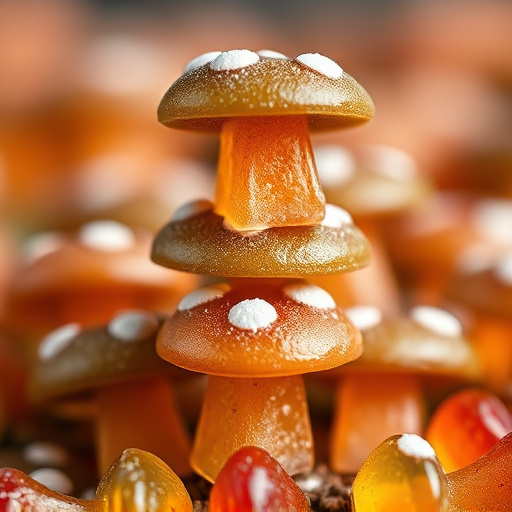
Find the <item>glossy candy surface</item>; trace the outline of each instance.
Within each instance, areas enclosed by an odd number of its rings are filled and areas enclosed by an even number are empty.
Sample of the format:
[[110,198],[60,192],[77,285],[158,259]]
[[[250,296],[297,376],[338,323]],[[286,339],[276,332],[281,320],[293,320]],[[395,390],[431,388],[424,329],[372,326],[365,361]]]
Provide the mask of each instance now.
[[174,219],[159,232],[154,240],[151,257],[155,263],[180,271],[225,277],[306,277],[312,275],[326,275],[354,271],[369,264],[370,252],[368,243],[364,235],[354,224],[346,211],[330,205],[326,205],[326,216],[322,222],[311,226],[291,226],[244,233],[228,229],[223,224],[223,218],[213,212],[213,203],[209,206],[202,203],[202,211],[197,211],[193,205],[185,205],[188,216],[178,210]]
[[188,71],[173,84],[162,99],[158,111],[159,121],[166,126],[204,131],[218,131],[225,118],[272,115],[276,116],[306,114],[313,129],[340,128],[365,122],[373,117],[374,109],[373,102],[364,89],[347,73],[331,60],[318,54],[304,54],[292,60],[283,55],[278,58],[262,57],[256,53],[246,50],[231,50],[226,52],[201,56],[190,63]]
[[490,452],[468,466],[447,475],[449,503],[448,512],[510,512],[512,502],[512,434],[508,434],[496,444]]
[[126,449],[103,477],[99,484],[96,494],[96,498],[102,501],[107,511],[112,512],[138,512],[142,511],[153,512],[192,512],[192,502],[182,482],[168,466],[155,456],[148,452],[136,449]]
[[223,122],[215,204],[215,213],[224,217],[226,222],[235,230],[250,230],[299,225],[310,225],[321,222],[325,214],[325,201],[316,170],[308,134],[307,120],[305,116],[236,118]]
[[305,495],[277,461],[262,449],[252,446],[247,446],[239,450],[230,457],[222,469],[211,491],[208,508],[209,512],[306,512],[310,510],[308,500]]
[[382,443],[371,453],[356,476],[353,486],[353,500],[356,512],[387,512],[391,511],[410,512],[441,512],[446,503],[446,478],[431,446],[422,438],[413,434],[394,435]]
[[361,342],[359,332],[348,320],[329,294],[320,288],[300,280],[241,280],[236,283],[215,285],[192,292],[180,302],[177,312],[165,322],[159,334],[157,350],[161,357],[187,369],[214,375],[246,377],[261,377],[299,374],[331,368],[353,360],[361,354]]
[[263,448],[276,458],[290,475],[310,470],[313,464],[313,442],[304,385],[301,376],[263,379],[212,377],[209,380],[204,399],[201,417],[197,428],[191,461],[193,467],[200,475],[213,482],[229,457],[243,446],[254,445]]
[[430,421],[426,434],[426,438],[434,448],[443,467],[446,472],[451,472],[467,466],[489,452],[495,444],[512,430],[512,416],[503,403],[494,395],[487,391],[479,389],[467,389],[456,393],[447,399],[438,407]]
[[99,500],[82,500],[70,497],[51,490],[31,478],[19,470],[7,468],[2,468],[0,471],[0,512],[101,512],[103,509]]

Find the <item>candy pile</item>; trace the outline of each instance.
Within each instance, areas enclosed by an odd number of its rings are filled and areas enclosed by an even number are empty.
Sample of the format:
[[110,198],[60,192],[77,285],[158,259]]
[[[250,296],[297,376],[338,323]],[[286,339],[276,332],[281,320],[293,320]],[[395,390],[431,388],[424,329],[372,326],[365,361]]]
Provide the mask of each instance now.
[[[40,235],[30,243],[20,275],[7,291],[2,323],[7,337],[0,351],[0,390],[15,386],[0,403],[0,426],[5,425],[0,467],[0,511],[136,512],[141,510],[186,512],[350,511],[456,512],[509,510],[512,502],[511,328],[512,259],[506,243],[476,250],[472,236],[444,237],[446,258],[434,269],[427,251],[437,231],[420,215],[437,200],[432,185],[418,175],[410,157],[392,148],[366,147],[357,156],[336,147],[312,148],[308,132],[353,127],[372,119],[374,104],[364,89],[332,59],[311,52],[291,58],[273,51],[229,50],[196,57],[163,97],[157,114],[166,127],[221,134],[214,200],[199,198],[176,209],[170,222],[153,237],[115,221],[86,223],[78,230]],[[23,340],[23,351],[13,351],[9,336]]]

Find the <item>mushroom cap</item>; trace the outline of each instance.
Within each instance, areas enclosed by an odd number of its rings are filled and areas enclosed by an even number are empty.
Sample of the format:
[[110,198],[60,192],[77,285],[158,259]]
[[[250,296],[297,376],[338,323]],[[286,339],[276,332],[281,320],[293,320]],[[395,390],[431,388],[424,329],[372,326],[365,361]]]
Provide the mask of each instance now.
[[[162,269],[150,261],[149,256],[153,235],[145,229],[134,229],[113,221],[96,221],[84,225],[76,234],[53,232],[43,233],[28,241],[26,262],[21,268],[8,293],[4,317],[6,324],[21,332],[30,330],[47,332],[68,321],[88,323],[87,314],[91,314],[96,324],[105,322],[120,308],[143,308],[166,310],[174,308],[179,298],[197,285],[197,277]],[[64,312],[74,300],[78,304],[90,303],[77,318],[63,318]]]
[[336,274],[353,271],[366,266],[370,260],[369,245],[364,235],[352,222],[350,215],[344,210],[330,205],[326,207],[326,217],[322,223],[317,225],[281,227],[249,232],[240,232],[224,228],[222,217],[214,213],[212,204],[205,201],[198,208],[199,203],[183,206],[188,210],[186,214],[178,210],[172,220],[155,237],[151,258],[155,263],[181,271],[225,277],[306,277],[312,275]]
[[362,372],[402,372],[475,380],[481,378],[481,368],[475,352],[468,340],[464,337],[461,325],[457,318],[447,311],[429,306],[417,306],[412,308],[408,315],[393,316],[384,318],[377,308],[361,306],[346,310],[347,315],[361,330],[363,338],[363,355],[355,362],[344,367],[345,371]]
[[482,262],[476,262],[476,267],[472,268],[468,266],[457,271],[453,276],[444,294],[449,300],[466,306],[477,312],[502,318],[512,324],[512,250],[493,260],[483,260],[483,267],[479,268],[478,264]]
[[165,94],[158,109],[158,120],[166,126],[210,132],[218,132],[224,120],[231,117],[254,116],[307,115],[311,128],[316,130],[336,128],[360,124],[370,120],[374,113],[374,105],[368,94],[354,79],[331,60],[318,54],[303,54],[292,60],[281,54],[271,58],[267,52],[259,54],[245,50],[232,50],[218,54],[214,51],[199,57],[190,63],[185,74],[176,81]]
[[431,194],[431,185],[428,179],[420,173],[415,161],[408,153],[392,146],[366,144],[351,151],[336,145],[324,145],[314,147],[315,160],[320,179],[323,186],[327,201],[341,206],[349,211],[355,218],[381,218],[393,216],[415,208]]
[[77,324],[67,324],[56,330],[43,339],[39,348],[39,360],[34,369],[29,385],[29,393],[36,402],[67,396],[99,387],[145,377],[160,375],[167,375],[172,378],[183,378],[188,373],[161,360],[156,353],[155,344],[157,333],[163,322],[162,318],[153,313],[133,310],[122,312],[112,318],[108,325],[81,331]]
[[242,283],[213,285],[193,292],[183,299],[174,315],[166,320],[159,334],[157,348],[159,355],[172,363],[190,370],[219,376],[238,377],[256,377],[289,376],[333,368],[356,358],[361,354],[361,335],[326,291],[302,280],[241,280]]

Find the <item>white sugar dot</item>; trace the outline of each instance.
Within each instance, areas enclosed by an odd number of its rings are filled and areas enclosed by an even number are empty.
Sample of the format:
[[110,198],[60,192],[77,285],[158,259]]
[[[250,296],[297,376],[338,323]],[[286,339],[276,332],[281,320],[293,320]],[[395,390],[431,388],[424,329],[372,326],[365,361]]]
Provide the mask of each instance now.
[[419,171],[416,163],[412,156],[403,150],[394,147],[378,145],[370,145],[365,148],[363,156],[363,166],[374,172],[398,181],[407,181],[412,179],[418,175]]
[[323,226],[334,228],[340,228],[345,225],[349,225],[353,224],[353,220],[351,216],[348,211],[340,207],[330,204],[325,204],[325,214],[324,218],[321,223],[322,227]]
[[67,347],[80,332],[81,330],[79,325],[75,323],[71,323],[62,326],[48,334],[41,342],[39,346],[38,352],[40,360],[49,360]]
[[70,478],[61,471],[53,468],[42,468],[31,472],[29,476],[33,479],[51,490],[62,494],[69,495],[73,492],[73,484]]
[[26,263],[31,263],[45,256],[46,255],[58,250],[64,245],[64,238],[60,233],[54,232],[47,232],[35,235],[28,239],[23,249],[23,255]]
[[159,324],[158,320],[155,314],[144,311],[137,311],[125,311],[118,314],[109,322],[107,329],[108,333],[113,337],[121,341],[132,342],[142,341],[156,334]]
[[257,53],[260,57],[276,59],[289,60],[289,58],[285,55],[281,53],[271,50],[263,49],[257,52]]
[[213,51],[207,52],[202,54],[188,62],[185,68],[185,73],[189,72],[206,64],[209,63],[219,56],[222,53],[219,51]]
[[494,243],[508,246],[512,245],[512,201],[508,200],[488,199],[477,202],[471,212],[471,221],[474,228],[477,232],[487,240]]
[[64,448],[54,443],[45,441],[41,441],[37,442],[32,442],[25,447],[23,451],[23,458],[32,465],[41,466],[62,467],[66,465],[69,459],[69,454]]
[[135,237],[133,231],[126,226],[115,221],[96,221],[84,225],[80,230],[78,235],[81,242],[88,247],[105,251],[112,251],[125,250],[134,246],[135,242]]
[[375,306],[355,306],[344,310],[349,319],[358,329],[363,330],[374,327],[382,321],[383,316],[381,310]]
[[300,303],[320,309],[333,309],[336,307],[336,303],[330,294],[318,286],[307,283],[293,283],[283,287],[283,293],[293,300]]
[[210,64],[210,68],[215,71],[226,71],[240,69],[254,64],[260,60],[260,57],[254,52],[244,49],[239,49],[237,50],[232,50],[225,52],[223,52],[214,59]]
[[229,312],[228,319],[231,324],[242,329],[255,331],[261,328],[265,328],[271,325],[278,317],[275,308],[269,303],[262,299],[256,298],[254,299],[247,299],[233,306]]
[[295,59],[308,67],[328,77],[328,78],[337,79],[343,75],[343,69],[335,62],[329,58],[317,53],[306,53],[299,56]]
[[436,453],[430,444],[423,438],[416,434],[402,434],[397,440],[398,449],[404,454],[408,456],[425,459],[436,459]]
[[429,306],[418,306],[413,308],[412,307],[410,314],[414,321],[426,328],[442,336],[453,337],[462,336],[462,326],[459,320],[453,315],[447,311],[437,308]]
[[209,210],[213,209],[213,203],[206,199],[201,199],[192,201],[182,205],[175,211],[170,221],[181,221],[189,218]]
[[346,149],[332,145],[322,145],[313,148],[316,166],[321,183],[325,186],[330,187],[339,186],[347,182],[355,174],[356,168],[355,160],[352,154]]
[[496,276],[503,284],[512,285],[512,253],[501,258],[497,264],[494,272]]
[[201,304],[203,304],[222,297],[232,288],[228,284],[222,283],[199,289],[185,296],[180,302],[177,307],[178,311],[187,311]]

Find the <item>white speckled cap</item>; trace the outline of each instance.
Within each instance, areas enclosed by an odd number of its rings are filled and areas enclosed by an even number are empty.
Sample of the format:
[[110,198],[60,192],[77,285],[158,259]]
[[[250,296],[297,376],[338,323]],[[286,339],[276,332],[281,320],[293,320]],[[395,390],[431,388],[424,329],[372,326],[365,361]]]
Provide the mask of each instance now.
[[294,59],[289,59],[283,56],[266,52],[257,53],[247,50],[232,50],[224,52],[207,54],[207,58],[192,61],[194,65],[187,67],[187,72],[172,85],[160,103],[158,114],[161,123],[171,127],[204,131],[219,131],[224,119],[236,116],[273,116],[307,114],[312,129],[336,128],[363,123],[371,119],[374,113],[374,105],[366,91],[336,63],[327,57],[313,53],[303,54]]

